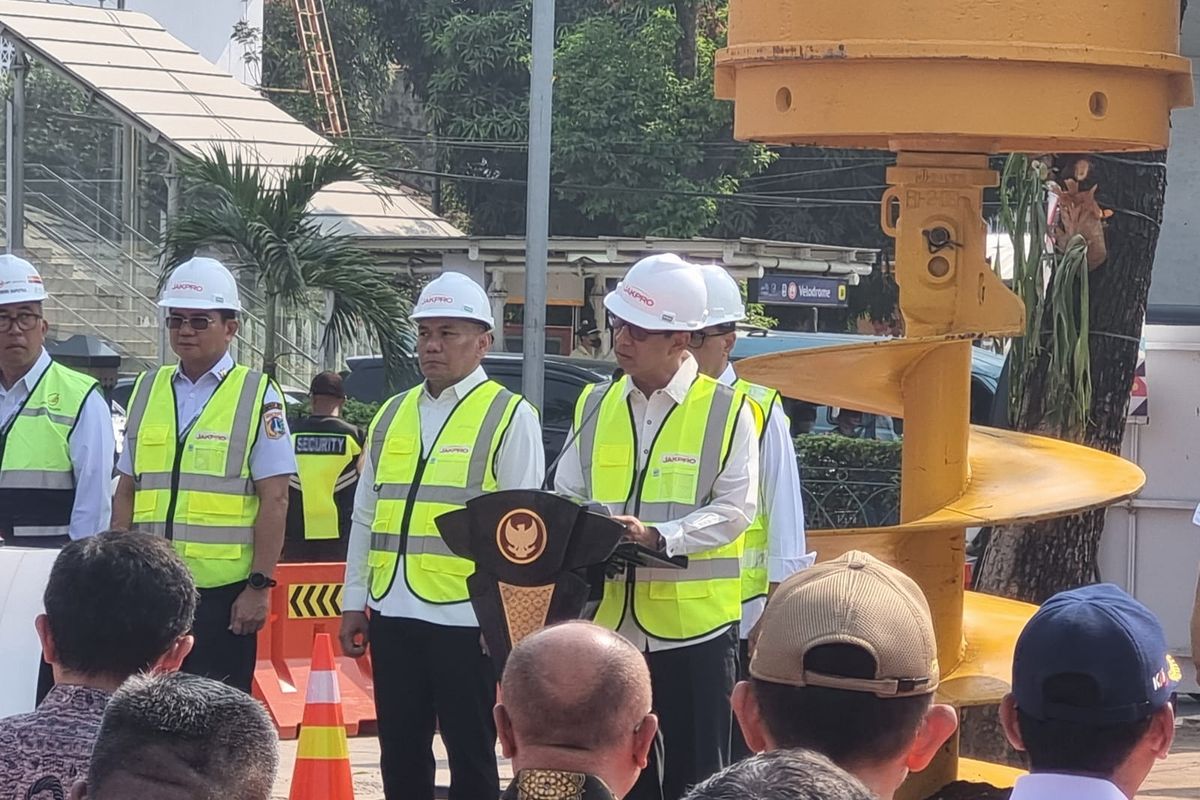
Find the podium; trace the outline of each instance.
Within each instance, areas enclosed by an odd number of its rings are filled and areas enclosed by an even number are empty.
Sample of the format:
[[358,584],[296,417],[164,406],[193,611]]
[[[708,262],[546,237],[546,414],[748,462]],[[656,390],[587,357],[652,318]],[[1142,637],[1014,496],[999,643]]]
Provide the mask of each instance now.
[[593,618],[603,596],[605,577],[639,567],[686,568],[687,557],[669,557],[623,539],[626,529],[600,508],[583,505],[551,492],[532,490],[508,490],[479,496],[469,501],[464,508],[440,515],[436,522],[442,538],[452,553],[475,563],[475,572],[466,579],[469,592],[490,656],[500,675],[510,651],[520,640],[547,625],[568,620]]

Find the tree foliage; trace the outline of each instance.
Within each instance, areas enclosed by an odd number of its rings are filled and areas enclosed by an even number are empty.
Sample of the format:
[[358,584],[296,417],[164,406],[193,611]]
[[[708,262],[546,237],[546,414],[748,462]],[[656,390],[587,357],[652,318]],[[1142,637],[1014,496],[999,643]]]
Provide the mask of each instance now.
[[[719,217],[718,197],[735,192],[741,179],[760,171],[771,159],[766,148],[732,142],[732,106],[712,97],[712,56],[724,39],[721,15],[696,16],[696,31],[681,31],[674,6],[638,1],[617,7],[601,0],[571,0],[558,4],[554,102],[551,231],[556,234],[694,235],[710,230]],[[517,234],[523,231],[527,153],[524,146],[528,122],[530,2],[498,3],[493,0],[377,0],[375,7],[391,40],[395,61],[404,66],[444,146],[439,160],[444,171],[471,178],[454,182],[448,193],[469,215],[474,233]],[[698,63],[694,76],[681,69],[677,46],[687,36],[694,37]]]
[[412,352],[412,335],[405,324],[412,304],[389,278],[372,267],[372,255],[353,244],[351,237],[324,229],[308,209],[312,198],[329,184],[363,179],[365,170],[347,154],[336,150],[308,156],[276,175],[217,148],[209,155],[185,163],[182,170],[188,202],[169,224],[165,239],[165,270],[170,270],[202,248],[231,248],[238,257],[233,266],[266,297],[266,344],[264,348],[264,371],[274,374],[277,344],[275,335],[280,315],[290,312],[312,315],[326,291],[333,293],[332,315],[325,336],[346,341],[364,333],[378,340],[388,377],[401,375]]

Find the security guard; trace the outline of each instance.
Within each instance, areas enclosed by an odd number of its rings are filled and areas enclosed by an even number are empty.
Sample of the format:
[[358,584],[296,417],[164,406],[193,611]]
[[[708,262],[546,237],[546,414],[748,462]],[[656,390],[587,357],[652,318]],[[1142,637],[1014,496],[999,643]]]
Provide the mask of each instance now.
[[656,769],[645,770],[629,797],[678,799],[690,787],[729,764],[731,724],[729,698],[736,679],[737,625],[741,615],[741,560],[744,533],[757,512],[759,452],[754,408],[742,392],[700,373],[688,347],[691,337],[705,326],[707,294],[700,268],[670,254],[645,258],[634,265],[606,300],[617,360],[625,375],[616,381],[587,387],[576,406],[574,430],[556,473],[556,490],[581,501],[598,501],[627,526],[630,539],[667,554],[689,556],[688,569],[637,569],[608,582],[595,621],[618,631],[646,653],[665,747],[660,788]]
[[432,742],[436,723],[448,752],[451,776],[450,800],[475,800],[500,795],[495,750],[496,730],[492,715],[497,677],[481,645],[480,628],[468,596],[466,578],[475,570],[470,561],[452,555],[438,533],[436,517],[487,491],[541,487],[544,474],[544,453],[538,414],[524,399],[487,378],[481,363],[492,342],[493,319],[484,289],[465,275],[448,271],[423,288],[411,318],[417,323],[417,357],[425,382],[385,402],[370,426],[361,481],[357,492],[346,567],[341,640],[344,652],[356,657],[371,648],[384,790],[388,800],[432,800],[436,786]]
[[[743,391],[759,406],[761,460],[758,515],[745,534],[742,579],[742,613],[739,649],[739,677],[746,681],[749,661],[747,637],[763,613],[769,592],[784,579],[813,563],[816,553],[806,553],[804,518],[798,465],[788,417],[783,409],[779,393],[737,377],[729,359],[736,342],[736,324],[746,316],[739,286],[726,270],[716,265],[702,265],[702,271],[708,294],[708,317],[705,328],[692,338],[691,351],[699,365],[700,372]],[[750,755],[738,726],[733,725],[732,759],[739,760]]]
[[341,410],[346,401],[342,378],[337,372],[322,372],[312,380],[309,392],[311,413],[291,427],[298,472],[291,480],[283,561],[288,562],[341,562],[345,560],[354,496],[358,481],[358,464],[363,442],[363,433],[358,427],[341,418]]
[[10,254],[0,255],[0,536],[5,543],[33,547],[59,547],[71,540],[87,537],[105,529],[110,518],[114,434],[110,410],[95,379],[53,362],[43,344],[49,327],[43,316],[43,303],[47,298],[42,279],[31,263]]
[[197,257],[178,266],[166,280],[158,305],[166,309],[170,343],[180,363],[140,375],[131,396],[124,448],[117,467],[121,475],[114,501],[113,528],[134,528],[168,537],[192,571],[201,597],[194,625],[195,647],[182,666],[185,671],[221,680],[245,691],[250,691],[256,655],[256,634],[266,621],[272,576],[283,544],[289,480],[296,466],[280,393],[264,374],[235,364],[227,349],[239,330],[240,301],[235,277],[217,260]]

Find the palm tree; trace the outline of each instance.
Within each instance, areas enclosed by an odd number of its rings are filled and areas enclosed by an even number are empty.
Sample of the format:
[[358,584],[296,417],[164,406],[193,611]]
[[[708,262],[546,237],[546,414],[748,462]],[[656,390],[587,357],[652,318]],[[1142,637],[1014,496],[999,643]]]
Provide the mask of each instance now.
[[332,315],[324,333],[327,345],[365,333],[378,341],[389,381],[405,373],[412,350],[412,334],[407,322],[412,303],[388,277],[371,266],[371,256],[345,235],[324,230],[308,208],[315,195],[336,182],[362,180],[369,173],[342,150],[330,150],[308,155],[286,168],[261,168],[216,146],[212,152],[186,162],[180,167],[187,193],[183,208],[170,220],[164,239],[164,276],[203,247],[232,248],[238,260],[232,267],[265,296],[264,372],[275,378],[278,355],[278,326],[281,313],[315,314],[314,295],[326,291],[333,293]]

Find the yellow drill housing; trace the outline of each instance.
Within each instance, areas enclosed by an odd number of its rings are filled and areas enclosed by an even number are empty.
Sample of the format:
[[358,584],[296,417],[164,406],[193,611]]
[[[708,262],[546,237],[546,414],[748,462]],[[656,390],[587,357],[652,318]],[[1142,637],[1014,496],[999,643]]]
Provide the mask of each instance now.
[[[992,272],[986,260],[982,192],[999,178],[988,166],[989,153],[1093,152],[1165,149],[1171,109],[1192,104],[1191,63],[1179,55],[1179,0],[1140,0],[1136,2],[899,0],[731,0],[728,46],[717,55],[716,96],[735,101],[735,138],[771,143],[885,149],[898,153],[881,206],[881,226],[896,239],[896,274],[907,338],[851,346],[772,354],[739,362],[739,375],[809,401],[904,418],[900,525],[884,528],[809,532],[822,560],[852,549],[865,549],[901,568],[922,586],[933,610],[943,682],[938,697],[959,707],[994,704],[1008,691],[1014,641],[1034,606],[963,591],[965,527],[1034,521],[1107,505],[1136,493],[1145,481],[1140,468],[1115,456],[1065,442],[969,425],[970,340],[985,335],[1023,335],[1025,322],[1023,303]],[[1006,785],[1014,771],[958,759],[956,739],[929,769],[908,781],[905,797],[924,797],[959,777]]]

